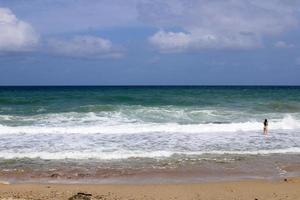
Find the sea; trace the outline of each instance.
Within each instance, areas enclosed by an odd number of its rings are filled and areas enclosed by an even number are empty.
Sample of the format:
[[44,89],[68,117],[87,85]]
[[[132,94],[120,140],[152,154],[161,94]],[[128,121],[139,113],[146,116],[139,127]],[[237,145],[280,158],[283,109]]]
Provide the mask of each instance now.
[[[11,178],[26,180],[30,177],[35,178],[75,179],[86,178],[101,180],[112,177],[135,176],[137,172],[144,174],[160,171],[166,172],[178,169],[184,174],[184,170],[203,171],[196,176],[209,176],[202,170],[223,169],[238,171],[248,177],[269,174],[262,170],[259,174],[252,171],[262,163],[269,163],[260,167],[264,169],[273,167],[277,174],[283,174],[287,172],[283,167],[300,166],[300,87],[292,86],[109,86],[65,86],[31,87],[0,87],[0,179]],[[268,119],[269,125],[267,134],[263,134],[263,120]],[[242,166],[249,166],[249,162],[251,167],[241,170]],[[217,174],[215,170],[209,174]]]

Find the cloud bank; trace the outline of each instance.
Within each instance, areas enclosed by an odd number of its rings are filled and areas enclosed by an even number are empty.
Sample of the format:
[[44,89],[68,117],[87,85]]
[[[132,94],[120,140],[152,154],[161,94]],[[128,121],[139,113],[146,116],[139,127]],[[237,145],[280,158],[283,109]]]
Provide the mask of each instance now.
[[99,37],[92,36],[86,35],[81,36],[75,36],[70,39],[63,39],[53,38],[48,40],[48,46],[51,52],[55,54],[66,56],[74,57],[87,58],[96,58],[94,59],[103,58],[117,58],[122,57],[123,53],[122,48],[117,46],[113,44],[110,40]]
[[97,59],[102,58],[118,58],[122,56],[123,52],[122,48],[118,46],[113,44],[110,40],[99,37],[91,36],[87,35],[79,36],[74,36],[68,39],[51,38],[47,40],[46,44],[42,43],[39,47],[42,48],[36,48],[39,43],[39,36],[31,25],[31,24],[17,18],[11,10],[7,8],[0,8],[0,52],[21,52],[28,51],[39,50],[43,52],[53,53],[57,55],[72,57],[89,58],[93,58]]
[[10,9],[6,8],[1,8],[0,6],[0,51],[4,52],[19,51],[26,51],[31,50],[37,45],[39,38],[38,34],[34,31],[33,27],[28,23],[18,19],[12,12]]
[[[170,1],[146,0],[138,5],[139,18],[144,22],[160,29],[160,30],[149,38],[150,43],[156,47],[162,52],[179,52],[188,50],[203,49],[249,49],[263,47],[264,38],[280,34],[298,26],[298,8],[300,3],[295,1],[266,0],[262,1],[258,0],[249,1],[245,0],[174,0]],[[174,31],[165,31],[170,29]]]
[[[125,2],[120,0],[105,0],[101,1],[93,0],[87,2],[83,0],[72,0],[68,1],[58,0],[47,0],[43,1],[35,0],[26,1],[10,0],[0,0],[3,5],[10,6],[22,19],[26,19],[26,22],[17,18],[12,11],[6,8],[0,8],[0,51],[17,51],[31,50],[38,42],[38,36],[32,26],[44,36],[43,40],[48,42],[41,51],[50,51],[60,55],[84,57],[119,57],[123,54],[120,48],[107,39],[93,36],[75,36],[79,33],[88,35],[99,30],[129,27],[154,28],[158,31],[148,36],[149,43],[163,53],[181,52],[205,49],[251,49],[263,47],[266,40],[276,35],[278,42],[273,42],[273,47],[280,48],[288,48],[292,46],[282,41],[277,36],[294,28],[298,27],[300,17],[300,1],[264,0],[174,0],[165,1],[161,0],[129,0]],[[67,34],[69,38],[65,39],[47,39],[47,35]]]

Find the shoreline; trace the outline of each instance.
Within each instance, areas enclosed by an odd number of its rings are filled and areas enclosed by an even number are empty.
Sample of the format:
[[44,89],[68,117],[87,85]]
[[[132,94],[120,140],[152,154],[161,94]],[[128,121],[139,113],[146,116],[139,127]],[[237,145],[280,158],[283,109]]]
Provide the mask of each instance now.
[[233,199],[258,200],[262,199],[283,200],[300,200],[300,177],[295,177],[273,181],[265,180],[220,181],[205,183],[168,184],[48,184],[0,184],[0,200],[29,199],[43,199],[47,200],[54,199],[69,199],[75,195],[80,196],[84,199],[121,200],[129,199],[133,200],[138,199],[143,199],[147,200],[154,199],[179,199],[183,200],[194,199],[222,199],[226,200]]
[[89,160],[83,161],[78,160],[72,161],[63,160],[59,161],[31,160],[0,160],[0,181],[3,181],[17,184],[22,183],[76,183],[80,184],[84,183],[107,184],[124,184],[128,183],[135,184],[146,184],[169,183],[174,184],[178,183],[182,184],[187,183],[198,183],[216,181],[232,181],[260,179],[271,180],[276,180],[288,177],[300,177],[300,154],[291,155],[285,154],[274,155],[264,156],[265,155],[244,157],[238,156],[230,156],[223,157],[217,161],[209,158],[203,159],[187,158],[178,162],[177,159],[161,160],[123,160],[105,163],[104,161]]
[[[174,169],[167,168],[163,169],[139,170],[135,169],[127,170],[122,169],[118,171],[114,170],[102,169],[103,171],[93,174],[87,166],[82,166],[89,175],[78,173],[81,171],[65,171],[61,168],[54,171],[47,171],[43,173],[36,171],[25,172],[15,171],[0,171],[0,200],[54,200],[73,200],[77,199],[88,200],[152,200],[156,199],[167,200],[201,200],[205,199],[220,200],[230,200],[234,199],[239,200],[300,200],[300,160],[298,159],[300,155],[284,156],[267,156],[269,157],[262,156],[230,162],[221,163],[217,162],[201,162],[194,165],[183,165]],[[17,163],[17,165],[21,164],[24,168],[24,162]],[[69,177],[73,172],[77,176]],[[62,166],[69,168],[65,162]],[[45,169],[41,165],[39,169]],[[282,174],[279,172],[286,172]]]

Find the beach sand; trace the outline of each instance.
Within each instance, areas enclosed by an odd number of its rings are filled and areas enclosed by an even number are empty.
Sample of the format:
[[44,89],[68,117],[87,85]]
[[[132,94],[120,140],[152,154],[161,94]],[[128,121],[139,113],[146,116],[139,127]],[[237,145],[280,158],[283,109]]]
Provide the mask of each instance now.
[[53,200],[66,199],[98,199],[117,200],[122,199],[126,200],[143,199],[147,200],[160,199],[186,200],[189,199],[234,200],[300,200],[300,178],[289,178],[274,181],[253,180],[230,182],[215,182],[192,184],[114,184],[110,185],[92,184],[6,184],[4,183],[0,184],[0,199],[6,200],[19,199],[49,199]]

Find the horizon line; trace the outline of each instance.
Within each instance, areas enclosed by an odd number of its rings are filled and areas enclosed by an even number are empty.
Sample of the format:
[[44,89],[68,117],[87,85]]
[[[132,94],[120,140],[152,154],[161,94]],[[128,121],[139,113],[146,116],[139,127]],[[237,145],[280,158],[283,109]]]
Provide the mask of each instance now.
[[151,84],[147,85],[139,84],[133,85],[135,84],[129,84],[127,85],[0,85],[0,87],[237,87],[241,86],[246,87],[299,87],[300,85],[284,85],[286,84],[278,85],[274,84],[274,85],[267,85],[261,84],[263,85],[247,84],[243,85],[242,83],[241,85],[235,84],[230,84],[226,85],[224,84],[212,85],[206,84],[208,85],[202,84],[204,85],[191,85],[183,85],[169,84],[171,85],[163,84],[162,85],[156,84]]

